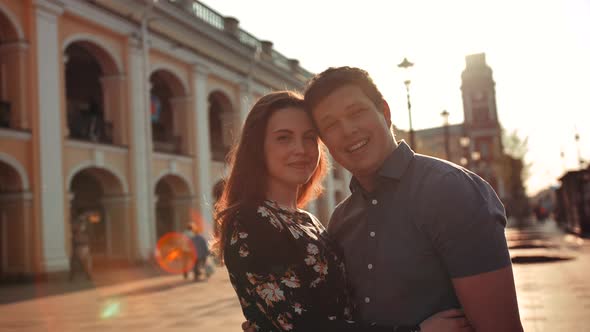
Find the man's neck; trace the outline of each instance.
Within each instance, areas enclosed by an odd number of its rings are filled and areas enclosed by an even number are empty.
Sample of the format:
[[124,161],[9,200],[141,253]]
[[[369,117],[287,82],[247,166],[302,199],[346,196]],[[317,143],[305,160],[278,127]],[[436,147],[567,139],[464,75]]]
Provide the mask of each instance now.
[[356,177],[357,180],[359,184],[365,191],[369,193],[373,191],[375,189],[377,181],[377,177],[378,177],[377,173],[375,173],[371,175],[373,176],[361,177]]
[[375,171],[370,174],[364,175],[354,175],[356,179],[360,185],[366,192],[370,193],[374,191],[377,185],[379,176],[379,171],[383,166],[384,163],[387,159],[399,146],[393,137],[393,142],[392,149],[384,156],[382,161],[381,161],[380,165]]

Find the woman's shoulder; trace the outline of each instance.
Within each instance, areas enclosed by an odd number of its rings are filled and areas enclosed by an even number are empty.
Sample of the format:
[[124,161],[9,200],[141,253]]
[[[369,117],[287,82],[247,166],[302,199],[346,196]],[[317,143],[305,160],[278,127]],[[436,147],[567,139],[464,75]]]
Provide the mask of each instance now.
[[284,228],[280,220],[283,217],[269,205],[262,201],[261,203],[252,205],[245,205],[237,209],[233,217],[234,222],[232,222],[233,228],[250,228],[254,227],[258,229],[270,228],[281,231]]

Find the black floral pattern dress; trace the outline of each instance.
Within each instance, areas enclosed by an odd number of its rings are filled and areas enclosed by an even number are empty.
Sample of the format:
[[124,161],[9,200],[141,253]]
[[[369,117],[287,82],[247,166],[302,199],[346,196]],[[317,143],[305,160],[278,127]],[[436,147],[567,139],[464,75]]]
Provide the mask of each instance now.
[[313,215],[302,210],[292,211],[282,208],[272,201],[267,200],[255,210],[250,211],[240,210],[232,226],[227,229],[230,239],[224,249],[224,258],[232,284],[240,301],[244,315],[260,331],[393,331],[396,329],[368,325],[351,321],[352,306],[347,285],[345,268],[341,253],[329,239],[324,228]]

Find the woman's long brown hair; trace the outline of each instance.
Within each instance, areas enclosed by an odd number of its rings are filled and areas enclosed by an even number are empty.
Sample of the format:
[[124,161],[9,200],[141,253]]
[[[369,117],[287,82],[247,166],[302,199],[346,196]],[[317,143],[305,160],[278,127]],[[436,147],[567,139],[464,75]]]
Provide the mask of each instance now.
[[[305,109],[303,98],[299,93],[288,91],[277,91],[266,95],[259,99],[249,113],[245,121],[239,142],[232,147],[228,159],[230,170],[229,175],[225,180],[225,185],[221,196],[215,205],[214,218],[217,225],[215,229],[213,249],[220,259],[223,260],[223,249],[231,234],[227,234],[227,229],[235,220],[237,212],[244,207],[256,208],[265,200],[268,174],[265,160],[264,147],[266,128],[271,115],[284,108],[293,107]],[[297,207],[304,207],[308,202],[321,194],[323,190],[322,181],[329,167],[324,146],[318,139],[320,147],[319,164],[307,183],[301,186],[298,192]]]

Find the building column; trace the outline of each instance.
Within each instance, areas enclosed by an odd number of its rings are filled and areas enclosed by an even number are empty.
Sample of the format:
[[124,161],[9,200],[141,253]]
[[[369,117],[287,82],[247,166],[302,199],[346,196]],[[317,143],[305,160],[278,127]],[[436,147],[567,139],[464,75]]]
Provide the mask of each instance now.
[[[308,203],[306,207],[305,208],[306,210],[315,216],[319,219],[318,212],[318,199],[317,199]],[[328,222],[322,222],[324,225]]]
[[[318,210],[320,221],[326,226],[335,208],[334,186],[334,182],[333,173],[334,172],[330,171],[324,180],[324,193],[321,197],[322,203],[319,207],[319,212]],[[332,158],[330,156],[330,163],[333,164]]]
[[[66,92],[64,87],[60,96],[64,101],[64,115],[61,121],[62,128],[63,132],[63,137],[66,139],[70,138],[70,130],[68,121],[68,117],[70,113],[70,106],[67,99]],[[69,59],[68,55],[64,53],[61,53],[61,59],[63,67],[63,72],[65,73]],[[64,74],[64,85],[65,83],[65,76]]]
[[235,132],[240,133],[246,118],[253,104],[253,98],[251,93],[250,82],[243,82],[240,84],[239,97],[239,119],[236,127],[237,131]]
[[137,235],[135,253],[140,256],[136,258],[146,259],[150,256],[155,245],[155,224],[153,202],[154,196],[152,189],[150,172],[151,158],[151,137],[147,126],[151,126],[147,104],[148,96],[147,85],[145,81],[147,74],[147,69],[143,57],[143,51],[140,44],[130,39],[129,48],[129,77],[131,91],[130,96],[130,104],[131,114],[130,119],[132,164],[134,203],[134,213],[135,221],[134,230]]
[[113,143],[120,145],[128,145],[127,132],[127,121],[124,103],[124,92],[126,88],[126,84],[125,75],[113,75],[109,76],[104,76],[100,79],[103,91],[104,120],[112,125],[113,130],[112,134]]
[[58,18],[63,12],[63,7],[48,0],[35,0],[35,4],[37,44],[37,50],[44,56],[37,56],[37,74],[38,86],[39,140],[40,162],[41,213],[43,248],[43,255],[42,264],[46,272],[60,271],[68,268],[68,260],[65,249],[65,227],[64,200],[65,196],[63,178],[63,146],[61,101],[62,91],[57,83],[62,81],[59,73],[61,54],[58,33]]
[[213,204],[210,165],[212,161],[211,158],[207,91],[207,83],[209,72],[207,67],[200,65],[193,66],[193,78],[194,82],[193,87],[193,110],[195,120],[193,130],[195,133],[195,150],[194,154],[197,167],[193,167],[195,170],[195,190],[199,211],[205,222],[204,236],[209,237],[213,230]]
[[2,86],[4,91],[0,91],[0,97],[11,103],[11,127],[18,129],[26,130],[30,129],[30,109],[27,97],[27,81],[30,76],[28,72],[28,53],[29,45],[23,41],[8,43],[0,45],[0,58],[2,61]]

